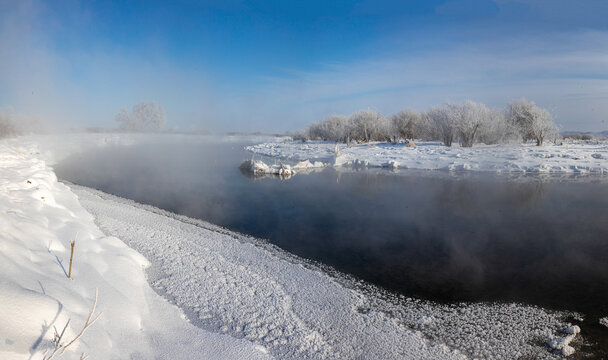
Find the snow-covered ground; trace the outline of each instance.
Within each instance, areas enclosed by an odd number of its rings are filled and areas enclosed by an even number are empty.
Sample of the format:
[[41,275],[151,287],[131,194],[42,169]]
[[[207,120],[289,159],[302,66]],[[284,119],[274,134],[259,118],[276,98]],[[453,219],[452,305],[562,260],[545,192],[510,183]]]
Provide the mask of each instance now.
[[[55,327],[60,332],[69,320],[63,343],[69,342],[85,323],[97,288],[100,293],[96,312],[103,312],[98,321],[59,358],[76,359],[84,352],[92,359],[168,359],[217,358],[238,359],[275,358],[350,359],[354,358],[419,359],[553,357],[549,344],[563,335],[567,313],[518,304],[464,304],[444,305],[412,299],[395,298],[376,289],[285,253],[267,243],[225,230],[202,221],[187,218],[79,186],[67,186],[57,181],[55,174],[43,159],[54,163],[69,153],[110,143],[123,145],[151,141],[176,141],[177,138],[95,134],[20,138],[0,141],[0,304],[0,359],[42,359],[45,350],[51,348]],[[71,239],[76,242],[72,279],[67,278]],[[576,347],[576,339],[566,345]]]
[[555,173],[581,173],[608,174],[608,142],[572,142],[559,145],[549,143],[539,147],[532,144],[520,145],[476,145],[471,148],[464,148],[457,145],[448,148],[437,142],[419,142],[409,148],[406,144],[376,143],[347,145],[316,141],[303,142],[297,141],[263,143],[246,148],[256,154],[297,161],[307,160],[324,162],[329,165],[340,167],[383,167],[395,169],[452,170],[469,170],[494,172]]
[[[67,345],[82,328],[93,304],[96,288],[99,293],[96,313],[102,312],[101,317],[62,355],[55,355],[55,359],[78,359],[84,351],[92,359],[148,359],[152,358],[175,359],[211,358],[220,359],[251,358],[269,358],[266,354],[250,342],[198,328],[185,321],[183,312],[156,294],[146,282],[144,270],[150,263],[141,255],[128,247],[119,239],[105,234],[95,225],[93,217],[81,206],[77,197],[68,187],[58,181],[52,170],[40,158],[40,149],[31,139],[21,139],[0,142],[0,359],[42,359],[47,349],[53,349],[52,340],[56,329],[59,334],[68,322],[62,343]],[[69,271],[70,242],[76,239],[71,280],[66,276]],[[7,143],[21,143],[18,147]]]

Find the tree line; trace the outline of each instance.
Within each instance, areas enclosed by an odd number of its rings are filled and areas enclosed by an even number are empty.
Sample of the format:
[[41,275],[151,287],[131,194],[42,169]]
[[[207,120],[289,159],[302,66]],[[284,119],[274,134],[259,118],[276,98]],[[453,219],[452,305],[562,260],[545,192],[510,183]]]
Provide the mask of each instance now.
[[395,143],[401,140],[438,140],[450,147],[454,141],[458,141],[462,147],[472,147],[474,143],[494,144],[518,141],[534,140],[539,147],[544,141],[556,139],[558,135],[558,130],[549,111],[540,107],[531,101],[521,99],[512,102],[504,109],[487,108],[484,104],[468,101],[461,103],[445,103],[423,112],[407,109],[390,116],[383,116],[374,110],[362,110],[349,116],[332,115],[320,122],[310,124],[298,137],[304,140],[321,140],[343,142],[349,145],[351,142],[390,141]]

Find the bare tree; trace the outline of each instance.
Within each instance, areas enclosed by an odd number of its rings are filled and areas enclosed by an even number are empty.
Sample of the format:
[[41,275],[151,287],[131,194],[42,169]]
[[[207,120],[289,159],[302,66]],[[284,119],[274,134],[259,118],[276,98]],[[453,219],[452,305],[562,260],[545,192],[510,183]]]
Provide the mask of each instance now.
[[547,110],[539,107],[532,101],[528,101],[524,99],[520,99],[510,103],[508,107],[508,116],[509,122],[513,124],[519,131],[525,142],[531,139],[536,141],[536,146],[541,146],[544,140],[557,134],[557,127],[553,122],[551,115]]
[[165,124],[166,120],[164,109],[158,104],[154,102],[141,102],[133,106],[131,113],[128,113],[126,109],[122,109],[119,114],[116,115],[115,120],[120,124],[119,128],[124,131],[135,132],[153,132],[160,131]]

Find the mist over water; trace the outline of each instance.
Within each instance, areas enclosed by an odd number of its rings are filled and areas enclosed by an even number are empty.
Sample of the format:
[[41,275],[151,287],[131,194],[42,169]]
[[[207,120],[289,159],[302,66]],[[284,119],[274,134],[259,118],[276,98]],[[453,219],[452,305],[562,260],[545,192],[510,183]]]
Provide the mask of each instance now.
[[503,176],[469,173],[458,175],[440,172],[401,172],[398,176],[385,171],[340,172],[332,168],[283,180],[276,178],[252,178],[241,173],[238,165],[252,156],[242,148],[249,143],[243,142],[172,143],[116,147],[74,156],[55,167],[56,174],[62,179],[223,226],[230,229],[265,239],[292,253],[330,265],[340,270],[399,293],[444,301],[518,301],[556,308],[581,311],[592,316],[608,316],[608,242],[608,188],[606,182],[597,177],[586,181],[561,181],[530,176],[514,180]]

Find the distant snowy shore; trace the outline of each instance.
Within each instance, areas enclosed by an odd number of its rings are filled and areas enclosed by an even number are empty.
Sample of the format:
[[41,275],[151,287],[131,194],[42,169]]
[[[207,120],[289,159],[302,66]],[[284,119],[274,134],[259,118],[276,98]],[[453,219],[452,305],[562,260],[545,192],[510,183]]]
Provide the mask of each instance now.
[[[553,358],[573,351],[576,333],[565,333],[567,312],[557,312],[520,304],[464,304],[444,305],[413,299],[398,299],[381,295],[379,291],[285,253],[263,242],[205,223],[82,187],[70,187],[58,181],[49,163],[55,163],[69,154],[110,144],[128,145],[158,141],[185,141],[183,137],[72,134],[65,136],[36,136],[0,141],[0,309],[0,359],[43,359],[46,349],[52,350],[55,327],[59,333],[66,326],[65,341],[73,339],[85,323],[97,288],[100,293],[96,311],[104,314],[60,359],[79,359],[84,352],[92,359],[126,358],[143,359],[263,359],[275,357],[285,359],[381,358],[386,359]],[[76,238],[73,279],[67,278],[71,242]],[[203,138],[188,137],[187,141],[207,141]]]
[[456,171],[483,171],[499,173],[535,173],[608,174],[608,142],[572,142],[559,145],[551,144],[536,146],[532,144],[520,145],[476,145],[470,149],[457,146],[447,147],[437,142],[416,142],[414,146],[404,144],[378,143],[356,144],[349,147],[345,145],[319,141],[302,142],[298,141],[263,143],[245,148],[255,154],[295,161],[323,161],[327,166],[346,167],[379,167],[397,169],[443,170]]

